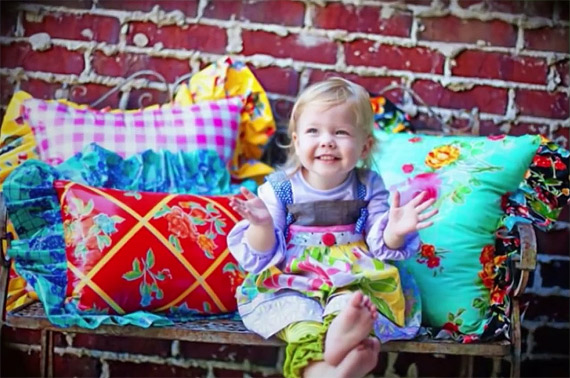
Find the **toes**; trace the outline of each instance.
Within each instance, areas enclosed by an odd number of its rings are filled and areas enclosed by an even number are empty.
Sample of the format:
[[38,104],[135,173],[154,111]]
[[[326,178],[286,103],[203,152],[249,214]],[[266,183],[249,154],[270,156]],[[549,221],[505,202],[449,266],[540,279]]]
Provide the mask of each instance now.
[[352,306],[357,307],[361,307],[364,299],[365,298],[361,292],[360,291],[356,291],[353,295],[350,302]]

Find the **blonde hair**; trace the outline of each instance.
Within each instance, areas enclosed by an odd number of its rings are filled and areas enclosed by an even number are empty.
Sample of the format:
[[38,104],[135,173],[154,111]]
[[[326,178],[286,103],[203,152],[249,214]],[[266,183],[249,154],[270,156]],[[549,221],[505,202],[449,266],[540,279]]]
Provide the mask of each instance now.
[[297,124],[300,117],[305,108],[309,105],[321,105],[327,108],[346,103],[350,104],[350,109],[353,113],[356,121],[355,128],[366,138],[371,137],[373,142],[370,150],[366,158],[362,160],[361,168],[370,169],[372,165],[372,155],[377,145],[377,141],[373,134],[373,128],[374,116],[368,92],[361,86],[348,80],[338,77],[332,77],[322,81],[311,85],[304,90],[297,100],[293,107],[288,127],[288,135],[290,144],[282,146],[288,149],[287,160],[282,167],[286,172],[295,173],[301,168],[301,164],[295,152],[295,148],[293,144],[292,135],[297,129]]

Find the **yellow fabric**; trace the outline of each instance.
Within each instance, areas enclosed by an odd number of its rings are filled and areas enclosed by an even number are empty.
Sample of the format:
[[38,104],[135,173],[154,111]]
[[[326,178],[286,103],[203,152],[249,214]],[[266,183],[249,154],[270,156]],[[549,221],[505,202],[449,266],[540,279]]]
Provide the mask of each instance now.
[[238,138],[230,169],[232,176],[237,179],[253,178],[260,184],[266,175],[272,172],[273,168],[259,161],[263,152],[262,147],[268,142],[269,138],[275,131],[275,125],[269,101],[264,90],[249,68],[242,64],[234,64],[230,58],[223,58],[205,68],[191,77],[188,84],[181,84],[175,95],[174,102],[183,105],[235,96],[243,96],[246,103],[242,116]]

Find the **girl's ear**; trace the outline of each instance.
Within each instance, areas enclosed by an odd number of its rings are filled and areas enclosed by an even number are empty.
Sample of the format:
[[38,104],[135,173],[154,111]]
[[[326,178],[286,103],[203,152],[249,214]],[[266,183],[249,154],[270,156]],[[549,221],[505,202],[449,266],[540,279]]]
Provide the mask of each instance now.
[[373,136],[371,135],[369,135],[366,139],[362,149],[361,158],[362,160],[366,159],[371,151],[373,144]]
[[299,142],[298,141],[298,137],[296,132],[292,132],[292,140],[293,146],[296,152],[297,150],[298,152],[298,146]]

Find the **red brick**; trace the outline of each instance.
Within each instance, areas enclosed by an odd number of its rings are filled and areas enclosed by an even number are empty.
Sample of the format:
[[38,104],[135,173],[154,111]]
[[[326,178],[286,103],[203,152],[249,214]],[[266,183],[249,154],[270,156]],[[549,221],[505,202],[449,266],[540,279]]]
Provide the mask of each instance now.
[[294,60],[334,64],[336,61],[337,47],[336,43],[324,37],[301,34],[300,35],[292,34],[282,37],[272,33],[260,31],[250,31],[242,30],[243,50],[243,55],[265,54],[280,58],[290,58]]
[[[341,77],[354,82],[362,86],[372,94],[378,94],[386,87],[392,84],[401,84],[401,79],[394,77],[383,77],[363,76],[359,76],[355,74],[349,74],[336,72],[332,71],[312,70],[309,77],[309,83],[313,83],[324,80],[330,77]],[[402,90],[398,89],[394,89],[381,94],[396,103],[401,102],[402,96]]]
[[164,76],[168,82],[174,82],[177,78],[190,72],[189,61],[170,58],[165,58],[153,57],[143,54],[121,53],[112,56],[108,56],[101,52],[94,52],[92,64],[94,71],[98,74],[102,75],[126,77],[140,70],[153,70]]
[[551,358],[547,357],[546,359],[523,359],[521,363],[521,377],[570,377],[569,358]]
[[49,83],[41,80],[35,79],[31,79],[27,80],[23,80],[21,83],[20,88],[25,91],[31,94],[33,97],[43,99],[55,99],[57,90],[62,88],[62,84],[58,83]]
[[53,46],[49,49],[45,51],[34,51],[29,44],[23,43],[15,43],[8,45],[2,45],[0,48],[0,66],[7,68],[23,67],[24,69],[32,71],[39,71],[63,74],[80,74],[84,68],[84,60],[83,53],[78,51],[70,51],[63,47],[57,46]]
[[452,70],[452,74],[456,76],[461,76],[483,78],[539,84],[545,84],[548,71],[548,66],[545,59],[526,56],[514,56],[501,53],[496,53],[471,50],[466,50],[455,58],[456,65]]
[[566,87],[570,86],[570,69],[569,60],[565,60],[557,63],[556,62],[555,68],[559,75],[561,79],[561,85],[566,86]]
[[323,7],[316,7],[313,19],[313,23],[315,27],[326,29],[340,29],[355,32],[371,33],[378,34],[402,37],[409,37],[413,18],[411,12],[396,12],[388,18],[381,18],[381,7],[361,6],[357,7],[350,5],[346,5],[339,3],[329,3]]
[[274,0],[270,1],[262,0],[245,2],[241,0],[210,0],[204,11],[204,17],[208,18],[223,19],[227,20],[233,17],[238,20],[267,24],[276,24],[288,26],[302,26],[304,22],[305,6],[302,2],[291,1],[287,0]]
[[[446,355],[441,357],[435,357],[434,355],[424,354],[414,354],[400,353],[394,365],[394,374],[400,376],[406,376],[409,368],[411,364],[415,364],[417,368],[417,377],[458,377],[459,369],[461,360],[460,360],[459,356]],[[381,354],[379,359],[387,359],[386,354]]]
[[487,2],[480,0],[459,0],[458,2],[461,7],[468,10],[472,6],[479,6],[485,2],[485,6],[496,11],[501,12],[514,13],[512,14],[522,13],[524,9],[524,5],[522,1],[502,0],[494,0],[491,2]]
[[549,322],[563,322],[568,323],[570,320],[569,312],[570,304],[570,299],[567,297],[553,295],[548,297],[526,294],[521,299],[522,304],[528,301],[529,305],[525,312],[524,319],[530,321],[537,321],[546,320]]
[[152,363],[138,363],[115,361],[108,361],[109,369],[109,376],[114,377],[206,377],[208,373],[207,369],[196,367],[191,367],[187,368],[175,366],[151,364]]
[[182,342],[180,344],[180,355],[187,358],[194,359],[202,359],[207,360],[214,359],[218,361],[224,361],[243,362],[244,360],[255,361],[255,365],[272,366],[276,366],[277,360],[278,348],[274,347],[250,346],[246,347],[238,345],[229,345],[183,342]]
[[524,1],[524,14],[531,17],[542,17],[552,19],[553,15],[555,1],[542,0],[540,1]]
[[518,89],[516,92],[516,105],[521,114],[542,117],[560,119],[568,118],[569,114],[569,109],[568,96],[562,92],[552,92]]
[[297,95],[299,88],[299,73],[293,69],[274,67],[268,67],[260,68],[250,67],[250,68],[259,81],[262,86],[267,92],[276,93],[294,96]]
[[[542,287],[559,287],[563,289],[569,289],[570,287],[568,280],[568,272],[570,272],[570,267],[568,261],[556,260],[552,260],[548,262],[542,262],[540,263],[542,282]],[[566,230],[566,238],[568,241],[568,233]]]
[[479,132],[480,135],[484,136],[495,135],[504,134],[504,132],[499,128],[500,126],[489,120],[484,120],[486,121],[480,121]]
[[13,37],[15,33],[17,25],[18,15],[17,3],[11,2],[0,2],[0,14],[1,18],[0,27],[0,36]]
[[507,90],[505,89],[486,86],[476,86],[471,89],[456,92],[443,87],[438,83],[426,80],[419,80],[414,83],[412,88],[428,105],[445,108],[460,109],[465,109],[469,111],[476,106],[480,111],[485,113],[504,114],[507,103]]
[[39,345],[41,341],[41,335],[40,331],[20,328],[5,327],[2,329],[3,335],[3,341],[15,343],[19,343],[33,345],[31,344]]
[[559,3],[559,16],[561,20],[563,20],[568,21],[570,18],[570,3],[568,2],[562,1],[557,3]]
[[54,352],[53,372],[55,377],[69,377],[73,376],[78,377],[98,377],[101,373],[101,361],[96,358],[91,358],[87,356],[79,357],[72,355],[61,355]]
[[[41,22],[28,22],[24,16],[23,24],[26,37],[38,33],[47,33],[53,38],[76,40],[104,42],[111,43],[117,43],[119,39],[120,23],[118,19],[114,17],[99,16],[87,14],[81,15],[60,13],[56,14],[51,14],[43,16]],[[92,37],[82,34],[86,30],[92,31]]]
[[133,354],[154,355],[166,357],[170,354],[171,341],[167,340],[130,337],[112,336],[105,336],[90,334],[85,334],[77,333],[73,339],[73,347],[99,350],[117,352],[125,352]]
[[[290,101],[283,99],[271,99],[270,103],[272,110],[273,116],[278,127],[282,127],[286,128],[288,124],[294,103]],[[286,142],[281,141],[285,144]]]
[[448,16],[439,18],[424,18],[420,20],[424,28],[418,35],[418,39],[433,41],[452,42],[475,43],[480,40],[487,42],[494,46],[502,46],[515,47],[517,36],[517,31],[515,26],[499,20],[494,20],[486,22],[472,19],[468,20],[460,19],[453,16]]
[[40,357],[39,352],[34,351],[30,351],[30,353],[13,349],[6,345],[2,345],[0,356],[0,362],[2,369],[2,375],[5,377],[40,377]]
[[167,92],[149,88],[143,88],[139,89],[135,89],[130,92],[129,98],[127,104],[127,109],[138,109],[156,104],[161,105],[165,103],[170,101],[169,97]]
[[561,27],[555,28],[543,27],[545,28],[533,29],[528,29],[524,30],[524,35],[525,47],[526,49],[546,51],[554,51],[568,53],[569,51],[569,35],[567,27]]
[[[424,131],[433,133],[434,131],[439,133],[443,131],[443,121],[435,116],[422,112],[410,120],[413,127],[419,132]],[[453,118],[444,125],[455,132],[453,133],[459,134],[472,135],[470,129],[468,129],[469,123],[469,119]],[[487,135],[480,132],[479,135]],[[486,122],[488,121],[482,121],[481,125]]]
[[376,42],[365,40],[358,40],[346,44],[345,52],[347,65],[359,65],[379,67],[385,67],[391,69],[407,70],[417,72],[436,73],[440,74],[443,73],[443,66],[445,59],[443,55],[433,50],[427,48],[421,47],[410,48],[390,45],[383,45],[375,46]]
[[7,105],[12,96],[14,92],[14,78],[11,78],[7,76],[0,76],[0,104],[3,105]]
[[[536,344],[532,350],[533,353],[543,353],[569,355],[569,342],[565,342],[569,340],[569,328],[540,327],[534,331],[534,339]],[[560,341],[564,340],[564,342]]]
[[146,12],[151,10],[158,5],[163,10],[168,12],[178,10],[182,12],[189,17],[195,17],[197,14],[197,8],[198,0],[186,0],[182,1],[176,0],[162,0],[158,1],[148,0],[126,0],[121,1],[111,0],[98,0],[97,7],[102,8],[118,9],[128,11],[141,11]]
[[129,26],[127,38],[127,43],[132,44],[134,36],[138,33],[144,34],[149,40],[148,46],[153,46],[157,43],[162,43],[165,48],[193,50],[199,50],[203,52],[220,53],[224,53],[227,43],[227,34],[225,30],[214,26],[202,25],[193,25],[184,28],[174,25],[161,27],[153,23],[139,22],[132,22]]
[[511,127],[508,133],[509,135],[518,136],[529,134],[538,135],[543,135],[544,137],[548,137],[550,126],[545,124],[535,122],[531,123],[527,122],[515,122]]

